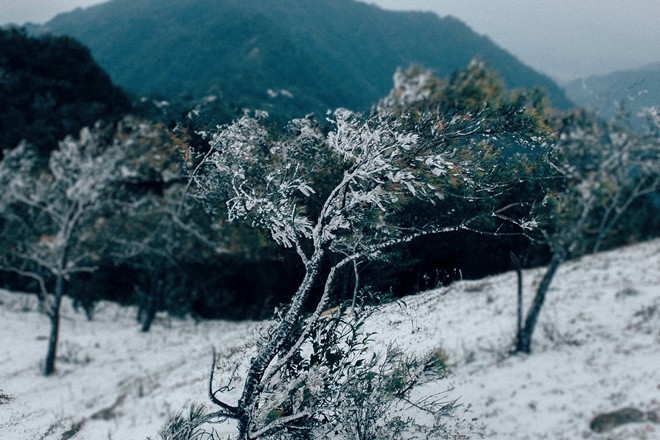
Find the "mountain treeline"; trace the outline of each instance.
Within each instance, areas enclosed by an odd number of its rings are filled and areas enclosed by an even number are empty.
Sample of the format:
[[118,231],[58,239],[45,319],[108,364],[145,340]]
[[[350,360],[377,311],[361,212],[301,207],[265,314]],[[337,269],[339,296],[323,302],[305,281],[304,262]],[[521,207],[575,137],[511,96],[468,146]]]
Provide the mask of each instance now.
[[565,85],[566,92],[577,105],[595,112],[604,117],[610,118],[615,117],[617,113],[629,114],[634,117],[645,107],[656,106],[660,105],[660,63],[655,63],[636,69],[615,72],[607,75],[594,76],[584,79],[572,81]]
[[71,37],[47,35],[39,38],[28,36],[26,32],[18,28],[0,29],[0,158],[2,150],[15,147],[23,138],[45,154],[52,150],[67,134],[76,134],[83,126],[93,126],[100,118],[109,121],[120,119],[131,107],[128,97],[121,89],[114,85],[107,74],[96,64],[87,48]]
[[281,122],[313,112],[323,116],[327,110],[342,107],[365,111],[389,90],[396,67],[419,63],[432,69],[437,76],[443,77],[466,65],[477,55],[499,73],[508,88],[543,88],[558,109],[571,106],[563,92],[552,80],[526,66],[486,37],[477,34],[459,20],[450,17],[440,18],[432,13],[387,11],[355,0],[224,0],[220,1],[114,0],[107,3],[59,15],[44,26],[43,30],[74,37],[89,47],[95,58],[118,85],[139,96],[145,95],[191,103],[211,95],[218,98],[219,107],[214,109],[216,114],[226,113],[221,122],[227,122],[244,108],[258,108],[268,111]]
[[[99,123],[70,137],[49,155],[27,142],[2,163],[7,175],[0,176],[9,198],[11,185],[30,192],[27,211],[9,200],[0,206],[3,210],[0,226],[2,281],[9,288],[31,291],[49,291],[53,269],[40,268],[46,257],[15,262],[22,255],[51,255],[56,246],[59,227],[44,220],[59,206],[55,179],[61,179],[64,202],[93,181],[95,173],[86,177],[83,164],[68,172],[44,169],[58,165],[63,146],[79,144],[101,156],[106,149],[120,155],[113,178],[105,183],[107,193],[96,198],[109,202],[90,215],[70,239],[82,266],[94,270],[75,270],[65,276],[67,294],[92,317],[96,301],[103,299],[138,304],[143,328],[148,329],[156,311],[166,310],[175,315],[190,314],[203,318],[263,318],[269,316],[274,307],[287,301],[304,271],[293,249],[278,248],[268,234],[239,223],[228,222],[223,202],[214,204],[210,212],[196,195],[189,177],[197,162],[208,153],[208,139],[192,135],[184,126],[171,130],[166,125],[140,117],[127,116],[117,123]],[[509,92],[497,75],[480,63],[473,63],[445,79],[428,76],[422,104],[408,105],[396,115],[432,115],[454,124],[463,121],[464,115],[474,114],[514,131],[520,126],[538,136],[538,146],[521,150],[507,139],[482,135],[483,168],[490,177],[499,173],[510,189],[497,197],[506,206],[529,209],[541,200],[556,180],[546,161],[550,146],[561,127],[589,128],[595,121],[585,115],[563,116],[552,111],[540,91]],[[398,296],[447,284],[459,278],[476,278],[510,269],[510,253],[517,254],[527,267],[546,263],[550,252],[542,242],[529,241],[528,234],[504,233],[488,237],[470,230],[462,230],[413,240],[387,253],[387,258],[364,261],[356,270],[343,271],[337,275],[336,302],[350,299],[357,283],[380,296],[392,294]],[[468,218],[483,209],[490,199],[458,192],[429,206],[414,199],[404,202],[391,213],[402,225],[449,223],[455,218]],[[601,240],[604,248],[657,234],[657,200],[651,196],[638,199]],[[320,167],[316,172],[319,188],[343,170]],[[394,96],[404,101],[410,90],[396,86],[381,102],[388,102]],[[398,78],[419,74],[421,67],[412,67],[408,72],[398,71]],[[578,247],[584,251],[591,247],[595,236],[589,235]],[[492,228],[488,218],[474,224],[475,230]],[[525,175],[518,184],[507,175]],[[29,191],[34,178],[41,185]],[[286,136],[290,128],[271,136]],[[36,169],[29,157],[38,157]],[[43,205],[35,198],[43,193]],[[322,286],[313,286],[313,296]]]

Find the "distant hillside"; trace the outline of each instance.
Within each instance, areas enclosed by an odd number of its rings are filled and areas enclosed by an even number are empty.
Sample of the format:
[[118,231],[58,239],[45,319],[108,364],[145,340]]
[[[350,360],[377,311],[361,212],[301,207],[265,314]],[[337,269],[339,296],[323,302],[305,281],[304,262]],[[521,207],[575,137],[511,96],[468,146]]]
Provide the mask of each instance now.
[[136,94],[188,99],[214,95],[238,107],[256,107],[289,115],[343,106],[363,110],[389,91],[395,67],[417,62],[431,68],[441,77],[467,65],[473,56],[480,56],[501,74],[510,88],[540,86],[549,92],[556,107],[566,107],[571,105],[560,88],[547,77],[536,72],[486,38],[477,34],[457,19],[439,17],[430,13],[385,11],[374,6],[352,0],[191,0],[184,2],[173,0],[113,0],[107,3],[60,15],[45,25],[46,30],[74,37],[89,46],[95,58],[106,69],[117,84]]
[[84,126],[93,125],[99,118],[112,119],[118,117],[130,108],[129,100],[120,89],[114,86],[109,77],[93,60],[88,49],[71,38],[45,36],[41,38],[30,37],[22,30],[14,28],[0,29],[0,159],[3,149],[13,148],[24,138],[42,152],[47,152],[57,147],[57,142],[69,134],[76,134]]
[[615,114],[618,103],[622,103],[634,114],[643,107],[660,106],[660,63],[655,63],[641,68],[617,72],[607,75],[590,77],[586,79],[573,81],[565,85],[566,94],[579,106],[596,111],[603,116],[610,117]]

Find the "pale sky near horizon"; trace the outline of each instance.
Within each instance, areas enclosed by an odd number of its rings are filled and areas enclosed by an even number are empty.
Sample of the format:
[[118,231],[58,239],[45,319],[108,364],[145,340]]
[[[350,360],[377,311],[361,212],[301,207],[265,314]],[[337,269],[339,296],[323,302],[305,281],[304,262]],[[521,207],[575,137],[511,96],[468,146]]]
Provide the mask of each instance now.
[[[387,9],[432,11],[441,16],[452,15],[467,23],[477,33],[486,35],[502,47],[517,56],[521,61],[561,82],[572,79],[611,72],[660,62],[660,0],[635,0],[626,2],[621,0],[360,0]],[[103,2],[107,0],[0,0],[0,25],[11,23],[22,24],[27,22],[44,23],[59,13]]]

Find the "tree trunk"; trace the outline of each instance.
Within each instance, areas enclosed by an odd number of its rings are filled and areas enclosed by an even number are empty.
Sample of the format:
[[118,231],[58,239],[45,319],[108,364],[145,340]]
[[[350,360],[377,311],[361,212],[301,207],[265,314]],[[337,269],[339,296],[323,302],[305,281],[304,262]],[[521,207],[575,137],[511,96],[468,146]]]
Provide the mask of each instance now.
[[320,264],[323,256],[323,252],[317,252],[307,264],[305,276],[298,289],[292,298],[290,307],[283,319],[268,341],[250,361],[250,367],[246,378],[242,394],[237,406],[238,440],[249,439],[250,426],[252,419],[253,404],[260,394],[261,380],[267,368],[278,353],[278,350],[289,335],[294,326],[300,321],[302,313],[302,307],[320,270]]
[[157,281],[159,274],[157,270],[150,270],[149,275],[149,283],[147,287],[147,292],[143,309],[141,315],[141,332],[148,332],[155,317],[157,308],[156,303],[156,298],[158,286],[157,285],[158,281]]
[[63,294],[63,274],[59,273],[57,274],[54,296],[54,300],[49,313],[50,322],[51,326],[47,353],[44,366],[44,375],[48,376],[54,373],[59,333],[60,313],[60,307]]
[[152,292],[149,296],[147,300],[146,310],[143,310],[141,314],[142,321],[141,326],[141,332],[149,332],[151,326],[153,322],[157,312],[157,301],[154,293]]
[[516,346],[518,346],[521,338],[523,326],[522,327],[523,319],[523,279],[522,266],[520,261],[512,251],[510,254],[517,276],[517,316],[516,339]]
[[165,263],[159,259],[147,266],[148,276],[148,283],[145,304],[141,311],[141,332],[148,332],[163,301],[165,288],[165,280],[168,274],[165,268]]
[[532,338],[538,319],[542,307],[548,290],[555,275],[557,270],[567,257],[567,252],[563,249],[559,249],[554,252],[546,271],[538,287],[531,307],[527,315],[524,326],[518,334],[515,352],[531,353],[531,346]]

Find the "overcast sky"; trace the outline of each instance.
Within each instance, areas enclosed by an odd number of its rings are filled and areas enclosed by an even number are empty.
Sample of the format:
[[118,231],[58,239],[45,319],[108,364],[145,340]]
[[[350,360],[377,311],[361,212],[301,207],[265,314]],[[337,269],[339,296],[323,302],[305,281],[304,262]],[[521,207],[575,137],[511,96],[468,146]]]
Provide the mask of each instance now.
[[[477,32],[486,35],[530,66],[561,81],[660,62],[660,0],[413,0],[362,0],[389,9],[415,9],[432,11],[442,16],[452,15],[461,19]],[[103,2],[105,0],[0,0],[0,24],[13,23],[23,24],[28,21],[43,23],[58,13]]]

